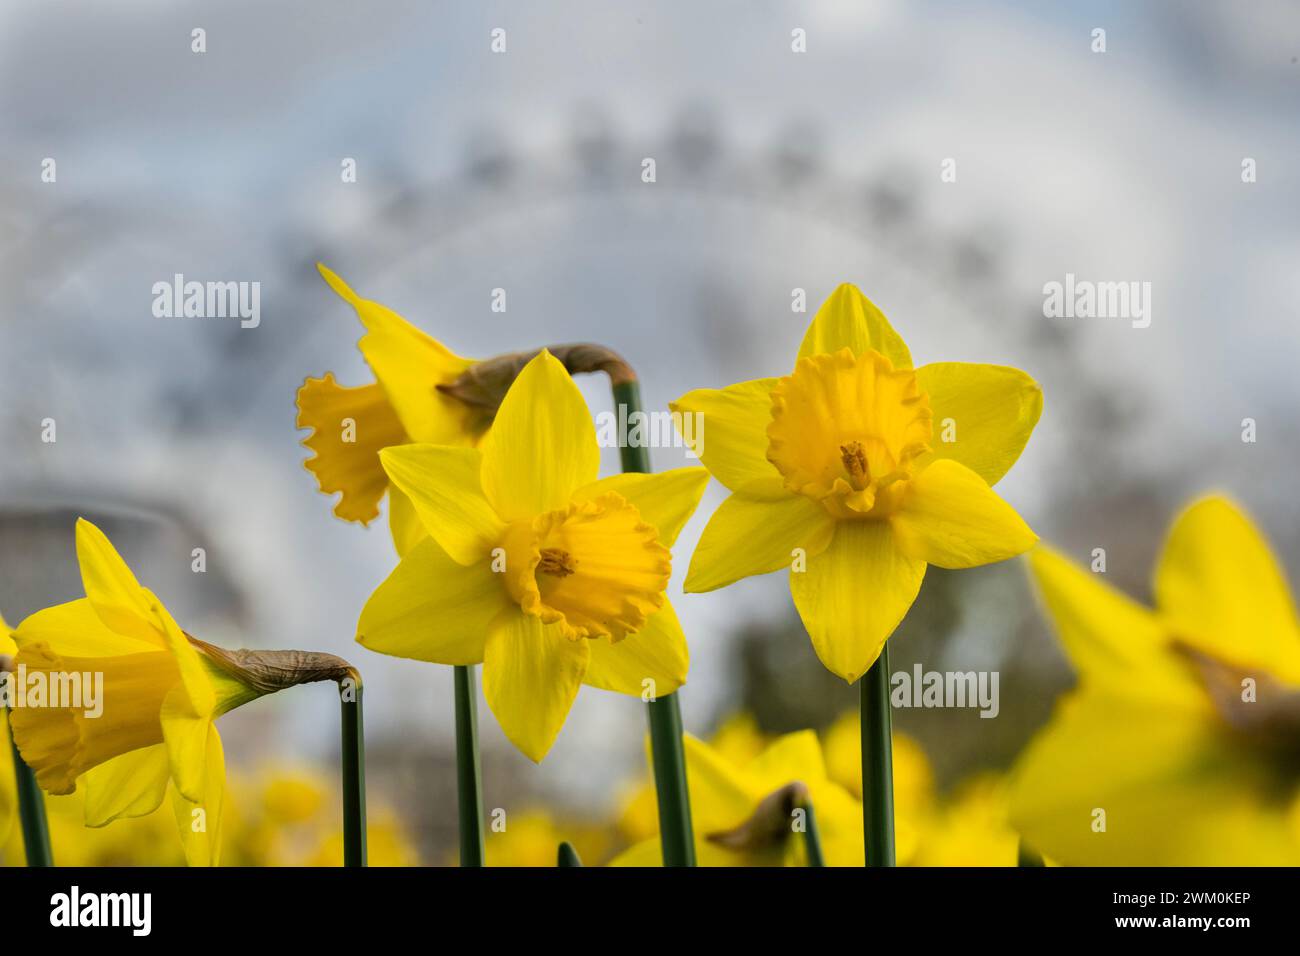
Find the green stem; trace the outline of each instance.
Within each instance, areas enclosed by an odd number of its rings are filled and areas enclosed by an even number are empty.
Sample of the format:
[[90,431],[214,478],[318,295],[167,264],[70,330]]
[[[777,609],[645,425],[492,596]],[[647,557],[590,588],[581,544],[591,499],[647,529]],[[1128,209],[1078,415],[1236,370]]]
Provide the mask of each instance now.
[[[665,866],[696,866],[695,851],[682,733],[682,723],[677,694],[669,694],[650,701],[648,705],[652,758],[658,805],[663,862]],[[627,380],[615,379],[612,389],[616,415],[622,406],[627,415],[619,415],[620,420],[630,420],[634,413],[643,412],[638,382],[634,379]],[[651,471],[648,450],[644,445],[630,445],[625,434],[620,436],[620,456],[623,472],[647,473]]]
[[561,868],[582,867],[583,865],[579,856],[574,847],[568,841],[562,841],[559,845],[557,855],[557,866]]
[[341,759],[344,855],[344,867],[365,867],[367,863],[366,789],[365,778],[365,750],[361,677],[354,671],[339,683],[341,709]]
[[895,867],[891,714],[889,696],[889,675],[888,646],[886,642],[877,660],[860,681],[861,741],[864,830],[867,866]]
[[24,761],[17,747],[14,743],[12,747],[19,813],[27,863],[28,867],[48,867],[53,866],[43,795],[32,771]]
[[807,866],[812,867],[824,867],[825,863],[820,834],[812,802],[804,803],[803,808],[805,812],[805,840],[807,856]]
[[1038,868],[1045,867],[1045,863],[1042,856],[1021,838],[1018,845],[1017,866],[1023,868]]
[[477,713],[473,666],[454,666],[456,746],[460,851],[460,866],[465,867],[484,867],[484,818],[481,794],[481,762],[478,744]]

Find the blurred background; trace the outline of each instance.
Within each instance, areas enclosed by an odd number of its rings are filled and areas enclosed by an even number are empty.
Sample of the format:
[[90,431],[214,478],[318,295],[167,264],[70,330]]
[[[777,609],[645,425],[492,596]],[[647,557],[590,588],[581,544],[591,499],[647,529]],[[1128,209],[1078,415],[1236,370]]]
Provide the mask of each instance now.
[[[46,605],[82,596],[72,547],[75,516],[92,517],[191,632],[225,646],[314,648],[346,655],[365,673],[371,799],[401,822],[399,862],[454,860],[455,810],[450,669],[372,655],[351,642],[360,606],[396,561],[384,521],[365,529],[338,521],[303,465],[292,398],[304,378],[331,371],[347,386],[373,379],[355,348],[360,323],[316,275],[317,260],[464,355],[479,357],[550,343],[597,340],[631,359],[653,409],[690,389],[786,372],[814,308],[842,280],[859,284],[907,338],[917,362],[959,360],[1018,365],[1042,382],[1045,414],[1022,460],[998,488],[1040,534],[1080,560],[1105,547],[1110,582],[1143,599],[1164,529],[1189,495],[1224,488],[1253,512],[1288,565],[1300,568],[1296,494],[1300,257],[1300,129],[1295,122],[1300,6],[1281,0],[1070,4],[907,2],[581,3],[118,2],[47,2],[0,5],[0,608],[11,624]],[[1011,562],[958,575],[931,568],[918,603],[891,644],[895,668],[1000,671],[1001,716],[983,721],[974,710],[897,710],[896,725],[918,743],[941,795],[1009,764],[1072,677],[1030,598],[1022,565]],[[672,593],[692,645],[692,674],[681,699],[688,731],[710,737],[735,713],[754,735],[830,726],[857,696],[816,662],[779,573],[706,595],[680,595],[687,557],[723,491],[715,482],[680,540]],[[487,809],[588,828],[620,814],[645,763],[640,702],[586,688],[548,759],[536,768],[507,744],[485,707],[481,717]],[[328,779],[337,754],[335,696],[323,685],[267,698],[222,720],[229,761],[252,781],[248,806],[274,805],[279,768],[309,766]],[[173,277],[261,282],[261,324],[154,317],[152,285]],[[1065,277],[1152,283],[1152,321],[1044,318],[1043,285]],[[595,412],[610,407],[606,381],[580,382]],[[654,449],[657,470],[685,463],[680,450]],[[793,288],[807,290],[809,312],[791,313]],[[1258,442],[1242,443],[1242,419],[1256,419]],[[207,550],[207,572],[191,572],[193,548]],[[192,29],[206,30],[206,53],[191,53]],[[1258,182],[1242,183],[1244,158],[1256,160]],[[494,288],[507,291],[507,312],[490,310]],[[645,157],[656,160],[656,183],[641,182]],[[506,53],[491,52],[493,29],[505,30]],[[343,160],[356,160],[356,183],[341,181]],[[1093,53],[1093,29],[1106,30],[1106,53]],[[791,51],[794,29],[805,30],[807,53]],[[956,160],[956,182],[941,181],[944,160]]]

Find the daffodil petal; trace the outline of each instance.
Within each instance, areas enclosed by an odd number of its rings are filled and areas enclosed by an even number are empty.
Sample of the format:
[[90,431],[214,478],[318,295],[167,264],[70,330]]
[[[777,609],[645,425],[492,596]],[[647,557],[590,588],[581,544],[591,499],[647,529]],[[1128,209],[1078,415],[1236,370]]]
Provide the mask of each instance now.
[[672,546],[685,523],[689,520],[697,506],[709,479],[707,469],[697,467],[686,467],[659,473],[624,473],[601,479],[578,490],[573,497],[575,501],[591,500],[611,491],[621,495],[640,512],[642,519],[656,528],[661,543],[667,547]]
[[401,490],[389,484],[389,525],[395,548],[399,558],[405,556],[422,540],[429,537],[428,532],[418,515],[410,499]]
[[162,624],[167,646],[179,668],[183,689],[191,712],[198,717],[211,718],[217,703],[216,691],[197,650],[166,609],[151,592],[145,590],[145,594],[152,602],[151,611]]
[[485,638],[489,625],[509,603],[501,576],[493,573],[487,559],[472,565],[461,565],[446,554],[432,538],[426,537],[402,559],[394,571],[373,593],[361,612],[356,640],[369,649],[389,655],[451,665],[468,665],[483,662]]
[[366,524],[379,514],[379,502],[390,484],[377,455],[382,448],[406,443],[408,438],[382,387],[377,383],[351,388],[338,385],[330,372],[321,379],[308,378],[296,395],[298,414],[295,427],[313,430],[301,443],[315,454],[303,464],[315,475],[320,492],[329,495],[341,493],[333,512],[340,518]]
[[857,357],[870,348],[885,355],[897,369],[912,368],[912,358],[904,341],[892,327],[882,312],[854,285],[846,283],[840,285],[820,307],[806,333],[799,349],[798,359],[824,353],[834,353],[847,346]]
[[1215,496],[1194,502],[1175,522],[1158,563],[1154,582],[1157,607],[1181,638],[1222,661],[1253,670],[1258,669],[1290,683],[1300,683],[1300,628],[1286,578],[1265,537],[1242,511],[1225,498]]
[[729,762],[716,749],[687,733],[683,738],[690,801],[698,843],[703,843],[708,834],[731,829],[738,826],[750,817],[761,800],[767,795],[760,779]]
[[927,563],[903,554],[888,523],[878,521],[839,521],[832,542],[822,553],[808,559],[806,571],[790,573],[793,599],[820,659],[828,669],[852,684],[875,662],[889,636],[903,619],[919,591]]
[[207,778],[209,733],[213,725],[211,717],[194,715],[190,709],[188,701],[179,687],[167,695],[160,714],[164,743],[168,755],[172,781],[186,799],[197,804],[203,800]]
[[177,788],[173,788],[171,801],[188,865],[193,866],[217,866],[220,861],[225,803],[225,768],[223,746],[215,726],[209,722],[207,726],[208,739],[205,748],[204,782],[200,800],[189,800]]
[[641,696],[649,690],[652,697],[665,696],[674,692],[685,683],[689,664],[689,652],[683,631],[671,604],[666,603],[651,615],[642,629],[615,643],[603,638],[589,640],[590,658],[584,681],[591,686],[633,696]]
[[753,496],[778,496],[783,494],[781,475],[766,457],[769,443],[767,428],[772,418],[772,392],[779,381],[774,377],[738,383],[722,389],[695,389],[669,404],[674,413],[700,416],[699,424],[689,429],[690,446],[712,475],[732,491],[747,490]]
[[501,614],[490,629],[486,643],[483,676],[484,695],[507,738],[534,762],[540,762],[550,749],[565,721],[587,670],[590,653],[588,640],[570,640],[562,635],[558,626],[544,626],[539,618],[511,609]]
[[779,499],[761,500],[737,493],[729,496],[711,517],[692,556],[684,588],[689,593],[710,591],[750,576],[763,574],[796,565],[796,559],[808,560],[826,549],[835,531],[835,522],[820,504],[803,495],[787,495]]
[[1,615],[0,618],[0,655],[6,655],[11,656],[17,654],[17,646],[12,636],[13,631]]
[[990,486],[997,483],[1018,459],[1041,415],[1043,399],[1039,384],[1025,373],[1015,368],[995,365],[950,362],[928,364],[917,369],[918,384],[928,394],[933,415],[934,431],[931,455],[921,459],[921,465],[933,458],[956,460],[980,475]]
[[461,402],[437,390],[436,385],[451,382],[474,362],[456,355],[384,305],[358,297],[338,276],[318,263],[320,274],[336,293],[353,307],[367,332],[359,342],[359,348],[384,389],[406,433],[412,441],[442,444],[460,444],[472,441],[479,414]]
[[168,751],[165,744],[158,744],[125,753],[88,770],[80,780],[85,787],[84,819],[87,827],[102,827],[119,818],[140,817],[154,812],[163,802],[171,776]]
[[501,536],[505,526],[485,497],[480,482],[482,455],[476,448],[415,444],[385,449],[380,454],[381,462],[395,486],[407,495],[426,529],[453,559],[465,565],[481,561]]
[[21,648],[31,644],[44,643],[59,649],[60,655],[72,657],[108,657],[134,653],[155,652],[159,650],[159,642],[123,635],[106,626],[89,600],[84,598],[39,611],[27,617],[11,635],[17,647]]
[[826,769],[821,745],[814,730],[803,730],[783,735],[770,743],[745,769],[752,776],[759,779],[764,787],[775,790],[797,780],[809,785],[826,777]]
[[1029,567],[1048,616],[1084,688],[1098,688],[1119,696],[1149,697],[1163,701],[1165,705],[1203,709],[1208,701],[1197,677],[1187,662],[1171,654],[1168,634],[1155,614],[1104,582],[1102,577],[1079,566],[1042,544],[1029,553]]
[[503,400],[491,429],[483,443],[482,491],[505,521],[527,520],[544,513],[565,508],[578,489],[596,480],[599,467],[599,451],[593,421],[584,399],[564,366],[544,349],[523,368]]
[[102,531],[86,519],[79,518],[76,525],[76,551],[86,596],[105,625],[112,630],[158,646],[164,643],[153,620],[149,602],[133,573]]
[[978,474],[956,461],[944,459],[934,462],[909,482],[900,509],[891,519],[899,545],[907,554],[931,564],[950,569],[970,568],[1002,560],[1026,552],[1038,539],[1011,506],[998,496]]
[[17,795],[11,782],[14,778],[13,751],[8,722],[8,707],[0,707],[0,847],[6,846],[17,815]]

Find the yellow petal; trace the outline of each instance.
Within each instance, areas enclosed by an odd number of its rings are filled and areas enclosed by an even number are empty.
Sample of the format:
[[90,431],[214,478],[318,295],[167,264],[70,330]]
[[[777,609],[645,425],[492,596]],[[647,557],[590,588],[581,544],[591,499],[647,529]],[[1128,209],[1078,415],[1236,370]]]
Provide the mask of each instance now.
[[86,827],[101,827],[121,817],[140,817],[154,812],[164,799],[171,776],[168,752],[165,743],[131,751],[88,770],[81,779],[86,789],[84,812]]
[[1003,366],[963,363],[933,363],[917,369],[918,384],[928,394],[933,415],[934,431],[932,455],[922,459],[922,463],[933,458],[956,460],[980,475],[990,486],[997,483],[1020,456],[1041,414],[1042,392],[1036,381],[1020,370]]
[[892,327],[882,312],[854,285],[846,283],[840,285],[820,307],[808,329],[801,344],[798,357],[804,358],[823,353],[834,353],[847,346],[856,357],[871,348],[888,357],[896,369],[912,368],[911,355],[904,341]]
[[700,426],[691,428],[690,445],[711,474],[733,492],[744,488],[753,496],[778,496],[784,494],[780,474],[767,459],[768,443],[767,429],[772,417],[772,392],[778,383],[778,378],[767,378],[735,384],[722,389],[699,389],[689,392],[670,404],[670,409],[676,413],[702,416]]
[[1038,539],[1012,507],[999,497],[979,475],[956,461],[944,459],[934,462],[908,483],[901,508],[891,520],[900,547],[912,557],[949,569],[970,568],[1002,560],[1026,552]]
[[789,495],[775,500],[757,500],[738,493],[729,496],[711,517],[692,556],[684,588],[689,593],[710,591],[750,576],[763,574],[795,565],[795,549],[803,549],[805,558],[811,558],[826,549],[835,530],[835,522],[820,504],[802,495]]
[[88,599],[81,599],[39,611],[29,616],[11,634],[18,648],[38,644],[47,644],[57,650],[60,655],[71,657],[111,657],[134,653],[157,652],[162,641],[144,640],[117,633],[106,626]]
[[617,492],[640,512],[642,519],[656,528],[661,543],[670,548],[697,506],[709,479],[707,469],[687,467],[653,474],[624,473],[601,479],[578,490],[573,497],[575,501],[591,500],[607,492]]
[[475,448],[417,444],[385,449],[379,455],[392,482],[409,498],[425,528],[453,559],[466,565],[484,560],[491,547],[499,541],[505,526],[485,497],[480,482],[483,455]]
[[810,785],[826,777],[826,769],[821,746],[815,731],[803,730],[783,735],[768,745],[746,768],[749,773],[760,780],[765,789],[776,790],[796,780]]
[[1196,675],[1185,657],[1170,653],[1170,636],[1155,614],[1104,582],[1102,577],[1079,566],[1041,544],[1030,553],[1029,565],[1040,596],[1054,628],[1080,678],[1081,687],[1104,690],[1112,695],[1159,699],[1165,707],[1204,709],[1209,702]]
[[483,673],[484,696],[507,738],[534,762],[540,762],[552,746],[567,717],[587,669],[589,657],[589,643],[586,639],[570,640],[562,636],[557,626],[544,626],[538,618],[512,609],[502,613],[490,629],[486,643]]
[[417,514],[413,505],[408,497],[398,489],[389,484],[389,517],[390,531],[399,559],[409,553],[420,541],[429,536],[427,530]]
[[303,464],[316,476],[319,490],[328,495],[342,493],[333,511],[339,518],[366,524],[379,514],[378,504],[388,486],[388,478],[379,462],[378,453],[384,447],[404,444],[409,440],[382,387],[378,383],[352,388],[339,386],[330,372],[321,379],[307,378],[297,394],[298,414],[295,427],[312,429],[312,434],[301,443],[315,454]]
[[112,630],[160,646],[163,639],[142,588],[130,569],[100,529],[84,518],[79,518],[76,527],[76,550],[86,596],[105,625]]
[[362,610],[356,640],[369,649],[389,655],[452,665],[468,665],[483,662],[486,628],[509,603],[501,576],[493,573],[487,560],[468,566],[461,565],[449,557],[432,538],[427,537],[403,558],[394,571],[373,593]]
[[689,662],[689,652],[682,628],[671,605],[667,603],[651,615],[642,629],[615,643],[599,638],[589,640],[590,660],[584,681],[591,686],[639,697],[647,691],[644,681],[651,680],[651,696],[658,697],[673,693],[685,683]]
[[172,780],[179,791],[186,799],[196,803],[202,802],[207,779],[208,758],[207,749],[213,724],[210,717],[193,715],[184,694],[177,687],[164,701],[160,716],[165,746],[168,754]]
[[151,611],[162,624],[167,646],[179,670],[188,713],[200,718],[211,718],[217,704],[216,691],[201,658],[199,653],[159,600],[146,590],[145,594],[152,602]]
[[11,741],[8,723],[8,708],[0,707],[0,849],[8,844],[14,822],[17,817],[17,797],[14,785],[13,747]]
[[177,789],[173,789],[171,801],[188,865],[193,866],[218,866],[220,859],[225,798],[225,767],[222,743],[214,724],[207,724],[208,740],[205,748],[206,760],[201,798],[197,800],[189,800]]
[[852,684],[876,661],[886,641],[904,617],[918,593],[926,566],[924,561],[907,557],[898,547],[889,525],[883,521],[839,521],[829,548],[808,560],[806,572],[791,572],[791,588],[794,601],[818,655],[825,667]]
[[17,646],[12,637],[12,630],[1,615],[0,618],[0,655],[6,655],[11,656],[17,653]]
[[728,830],[740,825],[752,815],[758,804],[767,794],[760,780],[727,760],[712,747],[687,733],[683,738],[687,767],[687,781],[697,845],[703,844],[708,834]]
[[437,390],[437,385],[451,382],[473,364],[472,360],[460,357],[383,305],[357,296],[337,275],[318,263],[317,268],[330,287],[354,308],[368,333],[359,341],[359,348],[384,389],[406,432],[412,441],[442,444],[467,444],[475,442],[488,423],[479,412]]
[[1154,577],[1158,610],[1184,639],[1222,661],[1249,669],[1260,669],[1291,684],[1300,683],[1300,630],[1286,579],[1266,539],[1237,507],[1222,497],[1212,497],[1196,502],[1178,518],[1167,540]]
[[483,444],[482,487],[487,498],[505,521],[524,520],[566,507],[577,489],[596,480],[599,466],[599,451],[593,421],[584,399],[562,364],[544,349],[524,367],[504,398],[494,423]]

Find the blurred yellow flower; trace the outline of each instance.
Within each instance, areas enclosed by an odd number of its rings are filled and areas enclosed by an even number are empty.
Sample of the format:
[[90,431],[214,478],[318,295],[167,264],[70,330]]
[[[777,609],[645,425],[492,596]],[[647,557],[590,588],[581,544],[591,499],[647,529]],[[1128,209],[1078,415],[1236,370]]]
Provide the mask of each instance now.
[[360,298],[333,272],[318,263],[318,270],[334,291],[355,309],[366,331],[357,346],[376,377],[375,383],[357,387],[340,387],[330,372],[321,378],[308,378],[297,393],[297,426],[313,432],[302,444],[315,453],[304,465],[314,473],[323,494],[342,493],[334,513],[341,518],[366,524],[379,514],[378,504],[386,491],[390,493],[389,520],[399,554],[404,554],[425,534],[406,500],[392,489],[377,455],[382,448],[414,442],[454,445],[476,445],[491,424],[491,415],[440,391],[437,386],[450,384],[475,362],[459,356],[381,304]]
[[580,392],[560,362],[544,349],[526,365],[505,396],[482,448],[421,444],[385,449],[379,456],[390,478],[409,498],[430,536],[411,550],[369,599],[359,619],[357,641],[380,653],[453,665],[483,664],[484,695],[507,737],[532,760],[540,761],[555,741],[581,683],[636,696],[671,694],[685,681],[688,663],[686,640],[665,592],[671,568],[669,549],[697,504],[708,477],[703,468],[686,468],[659,474],[625,474],[598,480],[599,450],[593,421]]
[[1300,865],[1300,778],[1295,760],[1300,732],[1300,627],[1285,577],[1263,536],[1240,510],[1222,497],[1210,497],[1194,503],[1176,520],[1154,572],[1155,611],[1150,611],[1051,550],[1036,548],[1029,562],[1043,601],[1078,675],[1078,684],[1020,759],[1013,778],[1012,821],[1032,845],[1066,865]]
[[558,819],[544,809],[535,808],[523,812],[507,814],[503,830],[490,829],[485,842],[486,864],[490,867],[556,867],[559,842],[567,840],[574,848],[585,866],[599,865],[609,853],[611,837],[608,828],[587,823],[583,824]]
[[845,284],[822,305],[806,333],[792,374],[687,393],[671,405],[674,412],[702,416],[703,425],[687,436],[710,472],[733,493],[712,517],[693,556],[684,589],[689,592],[711,591],[746,577],[790,567],[792,596],[823,665],[853,683],[868,669],[917,596],[927,564],[966,569],[1024,553],[1037,539],[1018,514],[990,489],[1018,458],[1041,412],[1041,390],[1029,376],[1011,367],[943,362],[914,368],[908,348],[878,309],[855,287]]
[[[0,705],[0,848],[5,845],[17,816],[17,801],[11,739],[8,724],[8,708]],[[17,647],[12,638],[11,631],[4,618],[0,615],[0,674],[12,665],[13,656],[17,653]]]
[[918,866],[1016,866],[1018,861],[1019,837],[1009,824],[1009,793],[1006,781],[999,774],[983,773],[962,782],[927,821],[919,836],[917,851],[909,863]]
[[[158,808],[170,789],[173,810],[187,858],[192,865],[216,865],[220,854],[226,767],[215,720],[232,709],[292,682],[287,672],[274,678],[242,664],[246,659],[186,635],[153,592],[143,588],[104,534],[84,518],[76,526],[76,547],[86,598],[43,610],[26,618],[12,634],[18,649],[14,662],[19,686],[28,697],[43,687],[43,699],[13,709],[10,722],[16,744],[44,791],[67,795],[85,783],[85,825],[99,828],[119,818],[144,816]],[[54,688],[71,689],[71,675],[80,678],[77,699],[54,698]]]
[[[800,731],[779,737],[751,760],[731,761],[697,738],[685,736],[688,784],[699,866],[805,866],[806,850],[802,832],[795,832],[800,790],[805,790],[814,810],[827,866],[863,866],[862,805],[827,775],[820,744],[814,731]],[[660,839],[651,836],[617,856],[611,866],[660,866],[662,861]]]

